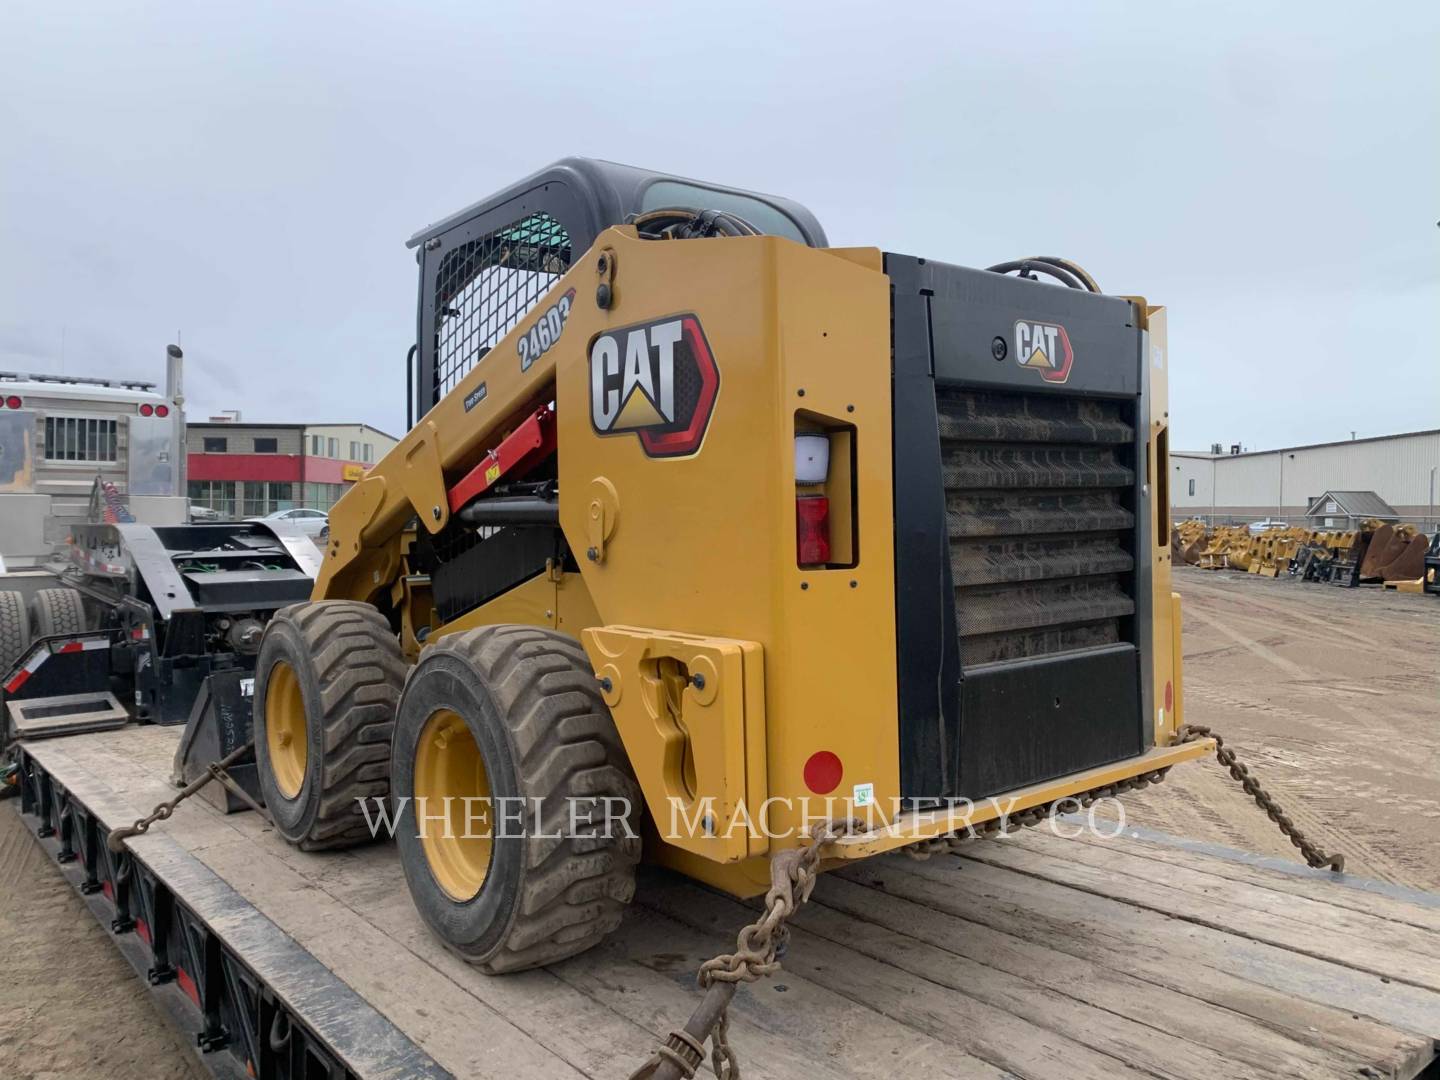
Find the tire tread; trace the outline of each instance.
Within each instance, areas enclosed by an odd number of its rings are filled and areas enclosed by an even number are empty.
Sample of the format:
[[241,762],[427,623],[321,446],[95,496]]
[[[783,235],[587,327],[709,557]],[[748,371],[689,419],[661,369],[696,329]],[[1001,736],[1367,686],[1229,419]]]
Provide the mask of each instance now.
[[6,674],[28,648],[32,640],[29,612],[22,592],[4,589],[0,594],[0,676]]
[[[520,789],[541,800],[541,835],[552,836],[567,822],[569,799],[606,795],[628,798],[638,814],[641,796],[621,740],[599,693],[588,657],[575,639],[545,628],[501,624],[454,635],[431,647],[461,653],[483,677],[509,727]],[[635,870],[642,852],[639,837],[582,835],[544,842],[530,841],[512,921],[499,948],[476,966],[493,975],[562,961],[595,945],[617,927],[634,892]]]
[[38,590],[35,595],[32,623],[37,637],[62,634],[80,634],[85,631],[87,622],[82,595],[72,588],[48,588]]
[[395,710],[408,668],[391,627],[377,609],[363,602],[329,600],[301,603],[278,611],[273,621],[288,622],[299,635],[320,687],[320,717],[307,717],[307,723],[320,722],[322,757],[318,771],[312,774],[321,785],[315,814],[302,834],[285,838],[303,850],[321,850],[356,846],[373,840],[357,801],[390,796],[390,741],[394,725]]

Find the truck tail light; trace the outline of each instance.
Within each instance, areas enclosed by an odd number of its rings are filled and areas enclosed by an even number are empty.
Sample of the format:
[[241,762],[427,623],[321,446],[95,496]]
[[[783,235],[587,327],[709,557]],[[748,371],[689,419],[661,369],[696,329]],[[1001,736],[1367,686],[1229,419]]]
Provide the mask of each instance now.
[[149,417],[153,415],[155,410],[151,404],[146,403],[139,406],[139,414],[144,417]]
[[797,515],[797,562],[801,567],[822,566],[830,561],[829,514],[829,499],[822,495],[797,495],[796,503]]
[[23,404],[22,397],[15,395],[10,395],[4,398],[4,407],[11,409],[20,409]]
[[158,417],[163,418],[168,416],[170,411],[167,405],[163,404],[155,406],[155,415]]

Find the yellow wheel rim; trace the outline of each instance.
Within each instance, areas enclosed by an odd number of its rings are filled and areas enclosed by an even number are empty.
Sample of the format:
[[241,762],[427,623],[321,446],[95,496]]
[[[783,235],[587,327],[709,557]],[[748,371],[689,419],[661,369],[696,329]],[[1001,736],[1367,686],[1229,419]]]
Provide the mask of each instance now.
[[280,792],[286,799],[294,799],[299,795],[304,782],[308,757],[308,741],[304,705],[298,680],[293,669],[288,663],[280,661],[271,669],[265,704],[266,739],[271,769]]
[[481,753],[465,721],[456,712],[442,709],[432,714],[422,729],[417,746],[413,776],[414,806],[418,833],[431,873],[444,892],[457,903],[471,900],[480,892],[488,872],[493,848],[490,782]]

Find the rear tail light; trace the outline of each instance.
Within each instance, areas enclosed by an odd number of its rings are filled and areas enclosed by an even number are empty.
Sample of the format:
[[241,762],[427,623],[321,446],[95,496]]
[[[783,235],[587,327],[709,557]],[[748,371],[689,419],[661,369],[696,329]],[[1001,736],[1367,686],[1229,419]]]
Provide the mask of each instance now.
[[[802,568],[823,566],[830,561],[829,500],[825,495],[797,490],[796,501],[797,545],[797,562]],[[818,488],[825,484],[828,476],[830,442],[826,434],[796,434],[795,443],[795,471],[797,488]]]
[[162,404],[155,406],[155,415],[162,418],[167,417],[170,411],[167,405]]
[[800,566],[822,566],[830,561],[829,519],[829,499],[822,495],[797,495],[797,561]]
[[11,409],[18,409],[22,407],[23,403],[21,397],[16,395],[11,395],[4,398],[4,407]]
[[154,407],[150,404],[146,403],[139,406],[139,414],[145,417],[149,417],[153,415],[155,411]]

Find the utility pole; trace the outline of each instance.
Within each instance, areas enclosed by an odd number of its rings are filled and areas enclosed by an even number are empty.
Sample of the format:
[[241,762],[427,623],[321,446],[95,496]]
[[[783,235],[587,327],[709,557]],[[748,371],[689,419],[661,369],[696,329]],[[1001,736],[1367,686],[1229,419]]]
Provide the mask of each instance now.
[[1435,529],[1436,525],[1435,514],[1435,485],[1437,470],[1440,466],[1432,466],[1429,472],[1429,501],[1427,519],[1427,523],[1431,529]]

